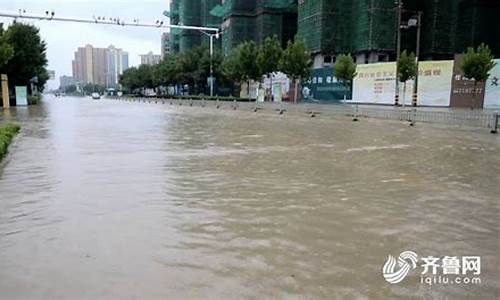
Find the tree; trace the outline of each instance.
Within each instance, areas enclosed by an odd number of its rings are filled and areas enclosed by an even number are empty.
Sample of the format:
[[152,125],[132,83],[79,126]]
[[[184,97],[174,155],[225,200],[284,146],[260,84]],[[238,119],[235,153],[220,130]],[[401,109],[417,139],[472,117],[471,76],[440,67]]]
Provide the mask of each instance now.
[[63,88],[61,89],[65,92],[63,93],[72,94],[76,93],[77,89],[76,85],[72,84],[74,85],[70,85],[66,86]]
[[275,34],[272,38],[270,37],[266,38],[263,43],[259,50],[257,57],[257,65],[261,74],[265,74],[270,80],[270,84],[271,88],[269,92],[272,96],[272,73],[279,71],[279,63],[283,54],[283,50],[279,40]]
[[489,72],[493,69],[496,64],[493,60],[493,56],[489,47],[483,43],[475,49],[471,47],[466,52],[463,57],[462,66],[462,70],[466,78],[474,80],[474,90],[473,97],[471,105],[471,109],[473,109],[476,97],[477,86],[478,82],[485,82],[490,76]]
[[138,75],[138,71],[136,67],[131,67],[124,71],[122,75],[121,74],[120,79],[119,81],[121,85],[128,89],[132,92],[138,88],[141,87],[140,82]]
[[260,81],[262,77],[262,73],[260,72],[259,68],[256,63],[257,56],[258,52],[258,49],[254,41],[247,41],[242,44],[237,48],[239,59],[239,64],[241,68],[242,78],[245,82],[246,80],[248,84],[247,90],[248,94],[248,98],[250,98],[250,80]]
[[16,22],[8,28],[5,33],[7,40],[12,46],[14,54],[8,62],[0,71],[0,73],[6,73],[9,77],[9,83],[11,86],[20,85],[25,85],[29,86],[30,80],[36,76],[38,80],[36,84],[39,90],[43,90],[45,84],[49,77],[45,68],[47,64],[46,51],[46,43],[42,41],[39,33],[39,29],[32,25]]
[[8,38],[0,23],[0,70],[4,68],[13,56],[14,55],[14,51],[13,47],[9,42]]
[[280,70],[284,73],[294,81],[295,91],[295,96],[294,101],[297,102],[299,82],[303,79],[309,77],[310,73],[310,69],[312,65],[312,61],[309,53],[307,50],[305,43],[297,39],[293,43],[289,41],[287,47],[284,51],[280,63]]
[[338,55],[335,66],[335,77],[343,83],[347,87],[351,90],[352,83],[353,79],[357,76],[356,68],[357,66],[354,62],[353,57],[349,54],[345,55]]
[[416,57],[413,52],[408,55],[407,51],[405,49],[401,54],[399,59],[397,63],[398,65],[398,80],[404,84],[403,91],[403,106],[405,102],[406,89],[406,85],[407,81],[415,78],[417,73],[417,68]]
[[234,88],[234,83],[240,84],[243,80],[243,74],[242,69],[240,64],[239,53],[240,53],[238,48],[234,48],[227,56],[225,56],[223,61],[220,67],[223,77],[228,81],[232,83]]

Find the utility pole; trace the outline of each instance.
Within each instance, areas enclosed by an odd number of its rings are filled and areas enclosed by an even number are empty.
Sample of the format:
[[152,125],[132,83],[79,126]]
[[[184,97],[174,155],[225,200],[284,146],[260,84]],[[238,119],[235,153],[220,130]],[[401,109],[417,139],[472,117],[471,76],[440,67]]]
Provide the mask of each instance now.
[[214,86],[213,73],[213,39],[214,35],[212,34],[210,34],[210,97],[213,97]]
[[213,64],[214,46],[213,41],[214,37],[219,40],[220,34],[219,32],[213,33],[208,33],[203,31],[199,31],[209,37],[209,41],[210,45],[209,44],[210,62],[210,75],[209,80],[210,92],[210,96],[213,97],[214,91],[214,73]]
[[399,67],[398,63],[400,58],[401,52],[401,29],[402,15],[402,11],[403,5],[402,0],[396,0],[397,2],[397,30],[396,61],[396,75],[395,96],[394,106],[399,106]]
[[419,64],[420,48],[421,28],[422,13],[423,12],[419,11],[417,17],[417,31],[416,52],[416,69],[417,67],[416,74],[414,83],[414,87],[412,101],[412,106],[416,107],[417,106],[418,96],[418,89],[419,69]]

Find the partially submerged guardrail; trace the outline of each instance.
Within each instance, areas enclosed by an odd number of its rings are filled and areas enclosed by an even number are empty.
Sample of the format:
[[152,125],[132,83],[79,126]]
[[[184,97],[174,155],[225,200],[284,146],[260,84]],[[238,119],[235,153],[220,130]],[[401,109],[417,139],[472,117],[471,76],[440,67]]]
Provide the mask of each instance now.
[[141,97],[126,98],[128,97],[107,97],[111,99],[132,102],[136,102],[183,106],[212,107],[218,109],[247,110],[253,112],[265,111],[268,112],[275,112],[281,115],[286,113],[301,114],[312,117],[323,116],[321,117],[339,116],[350,117],[353,121],[357,121],[361,118],[373,118],[407,122],[412,126],[418,123],[423,123],[438,124],[474,128],[481,128],[490,129],[490,133],[497,133],[500,121],[500,116],[499,112],[479,110],[473,110],[469,111],[463,110],[436,111],[429,108],[423,108],[379,107],[366,105],[344,104],[335,104],[337,105],[307,103],[299,104],[268,102],[245,102],[199,99],[195,100]]

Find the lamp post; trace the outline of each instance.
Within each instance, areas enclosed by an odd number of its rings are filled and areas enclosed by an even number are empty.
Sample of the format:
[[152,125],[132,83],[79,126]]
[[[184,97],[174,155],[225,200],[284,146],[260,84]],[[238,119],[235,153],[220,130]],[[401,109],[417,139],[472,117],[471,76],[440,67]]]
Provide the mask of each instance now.
[[397,31],[396,52],[396,75],[395,96],[394,105],[399,107],[399,68],[398,63],[400,58],[401,52],[401,31],[402,11],[403,5],[402,0],[396,0],[397,8]]
[[417,14],[417,21],[416,19],[417,25],[416,23],[417,28],[417,32],[416,51],[416,73],[415,77],[413,93],[412,100],[412,106],[416,107],[417,106],[418,96],[418,90],[419,66],[420,46],[421,25],[422,13],[420,10]]
[[214,91],[214,79],[213,74],[214,76],[213,61],[214,47],[213,42],[214,36],[217,40],[220,36],[219,32],[215,33],[207,33],[203,31],[199,31],[208,36],[209,36],[210,43],[209,47],[210,55],[210,75],[209,79],[210,91],[210,97],[213,97]]

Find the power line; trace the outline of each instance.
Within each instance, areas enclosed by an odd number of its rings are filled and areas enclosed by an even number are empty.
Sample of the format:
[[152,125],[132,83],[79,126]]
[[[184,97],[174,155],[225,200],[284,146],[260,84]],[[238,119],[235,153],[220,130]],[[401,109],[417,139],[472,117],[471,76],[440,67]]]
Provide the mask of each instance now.
[[55,13],[47,11],[45,16],[27,15],[21,12],[17,14],[13,13],[8,13],[0,12],[0,17],[4,17],[16,19],[28,19],[33,20],[65,22],[82,23],[90,24],[109,25],[122,26],[137,27],[160,28],[171,28],[175,29],[204,31],[218,33],[219,29],[218,28],[208,27],[191,26],[179,25],[165,24],[164,21],[157,20],[155,24],[139,23],[139,19],[136,19],[132,22],[126,22],[118,18],[111,18],[107,19],[104,17],[95,17],[95,15],[93,19],[81,19],[75,18],[55,17]]

